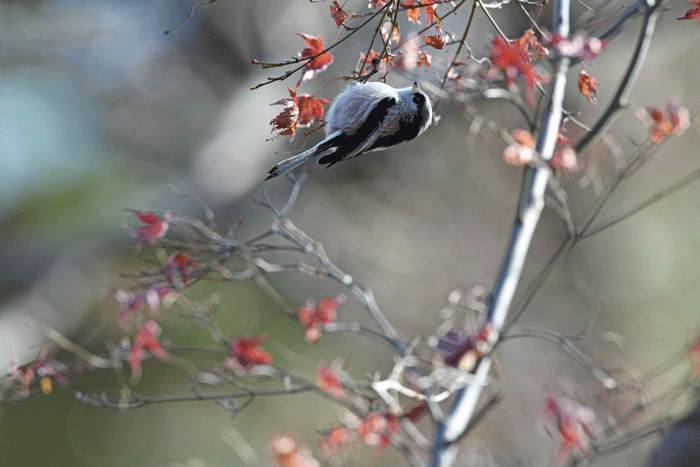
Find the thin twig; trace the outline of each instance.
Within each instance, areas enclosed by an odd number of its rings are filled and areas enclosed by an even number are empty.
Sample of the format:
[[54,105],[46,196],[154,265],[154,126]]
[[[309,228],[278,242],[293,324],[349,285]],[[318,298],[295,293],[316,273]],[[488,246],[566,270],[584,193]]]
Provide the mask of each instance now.
[[628,96],[642,66],[652,38],[655,25],[659,12],[661,1],[649,0],[641,0],[626,12],[629,18],[617,23],[619,29],[630,19],[636,15],[641,8],[646,8],[644,19],[636,47],[630,60],[630,64],[619,85],[617,91],[610,104],[589,132],[576,143],[576,152],[580,154],[586,146],[610,124],[617,111],[626,106]]
[[[466,44],[467,35],[471,28],[472,22],[475,14],[477,3],[478,2],[474,1],[470,15],[466,26],[461,39],[460,39],[458,48],[454,55],[452,60],[448,66],[446,71],[441,82],[440,89],[442,91],[446,83],[450,68],[456,61],[462,49]],[[439,99],[439,92],[438,95],[438,101],[436,101],[435,106],[437,106]]]
[[601,222],[600,224],[588,230],[585,234],[582,234],[578,237],[582,240],[598,233],[628,218],[663,199],[700,178],[700,168],[689,174],[671,185],[659,191],[632,208],[606,221]]
[[[342,43],[358,31],[360,30],[388,7],[392,3],[388,3],[365,21],[365,22],[353,29],[344,37],[319,53],[308,57],[296,59],[273,65],[276,66],[286,66],[298,63],[303,63],[299,66],[286,72],[282,75],[278,77],[267,77],[268,81],[258,84],[250,89],[254,90],[277,81],[282,81],[305,67],[308,62],[333,49]],[[268,69],[271,65],[267,65]]]

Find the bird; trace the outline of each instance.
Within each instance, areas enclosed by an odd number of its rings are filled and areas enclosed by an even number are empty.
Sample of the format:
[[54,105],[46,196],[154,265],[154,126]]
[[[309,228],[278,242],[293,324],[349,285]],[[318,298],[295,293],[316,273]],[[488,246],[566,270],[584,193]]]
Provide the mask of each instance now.
[[412,86],[398,89],[381,82],[354,82],[338,95],[330,107],[325,124],[325,138],[315,146],[301,153],[280,162],[267,173],[266,181],[285,173],[313,158],[319,157],[318,164],[325,164],[329,167],[339,162],[369,152],[384,149],[415,138],[427,129],[432,121],[432,107],[427,94],[414,82]]

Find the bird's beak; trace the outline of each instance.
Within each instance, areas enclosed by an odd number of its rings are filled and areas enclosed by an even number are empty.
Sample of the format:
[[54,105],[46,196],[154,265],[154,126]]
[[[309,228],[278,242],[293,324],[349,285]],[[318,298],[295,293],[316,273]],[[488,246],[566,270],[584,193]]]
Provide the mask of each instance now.
[[414,82],[413,85],[412,89],[412,93],[416,93],[420,91],[420,88],[417,82]]

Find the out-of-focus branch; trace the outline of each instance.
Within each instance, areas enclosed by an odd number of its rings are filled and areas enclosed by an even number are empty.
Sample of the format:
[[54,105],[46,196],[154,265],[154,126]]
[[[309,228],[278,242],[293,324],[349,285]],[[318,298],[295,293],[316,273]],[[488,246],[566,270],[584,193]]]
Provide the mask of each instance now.
[[[503,326],[515,292],[533,235],[545,204],[545,194],[552,171],[546,165],[542,165],[526,168],[521,189],[520,200],[510,240],[498,278],[492,292],[488,315],[495,331],[490,338],[491,346],[495,343]],[[492,361],[491,357],[487,355],[479,363],[475,371],[476,383],[458,392],[450,412],[438,424],[433,450],[432,463],[433,467],[446,467],[452,464],[455,454],[454,443],[460,438],[467,428],[472,418],[483,388],[487,380]],[[542,122],[541,131],[535,148],[545,163],[552,157],[563,116],[563,103],[570,59],[560,54],[555,61],[555,73]],[[561,0],[556,3],[555,14],[555,30],[563,37],[569,36],[569,16],[570,4],[568,0]]]
[[[652,38],[655,25],[660,9],[661,1],[653,0],[640,0],[624,14],[621,20],[615,23],[616,28],[609,31],[618,31],[641,10],[645,8],[645,16],[640,34],[628,68],[621,81],[611,102],[591,130],[576,143],[576,152],[581,153],[589,143],[611,123],[616,112],[627,105],[626,100],[642,66]],[[611,32],[608,37],[612,37],[613,33]]]
[[[622,107],[637,74],[644,60],[652,35],[660,3],[652,0],[640,0],[624,12],[612,26],[600,37],[609,40],[622,30],[632,19],[642,12],[646,12],[643,26],[642,26],[635,51],[630,60],[628,69],[621,82],[616,93],[616,97],[598,121],[578,143],[576,149],[578,153],[597,136],[610,120],[614,113]],[[623,166],[620,173],[599,198],[591,213],[583,223],[583,227],[577,232],[576,236],[565,239],[528,288],[504,329],[510,328],[522,314],[560,260],[582,239],[590,235],[587,231],[595,217],[622,179],[627,175]],[[675,184],[665,190],[667,195],[681,187]],[[687,177],[677,183],[683,185],[688,182]],[[640,209],[647,206],[655,201],[645,204]],[[604,228],[611,225],[603,225]]]
[[369,312],[381,329],[386,338],[390,340],[400,355],[404,357],[404,345],[399,338],[398,334],[379,308],[372,291],[357,283],[351,276],[340,269],[329,259],[320,243],[314,241],[298,228],[288,219],[278,218],[272,227],[273,232],[296,245],[319,262],[328,272],[331,277],[348,288]]
[[286,215],[291,208],[305,177],[293,180],[294,186],[289,200],[282,210],[277,210],[265,196],[257,200],[272,211],[275,217],[270,228],[270,233],[281,237],[293,244],[301,251],[318,261],[332,278],[349,289],[368,311],[380,328],[385,337],[389,340],[401,356],[405,357],[405,345],[400,339],[396,331],[380,309],[371,290],[359,284],[348,274],[344,272],[328,258],[322,245],[296,227]]
[[268,81],[258,84],[250,89],[254,90],[277,81],[283,81],[306,66],[307,63],[315,58],[328,52],[336,47],[360,30],[380,14],[384,14],[386,10],[390,7],[391,2],[389,2],[381,8],[360,25],[352,29],[347,35],[322,51],[314,55],[302,58],[297,58],[279,63],[271,64],[255,63],[262,65],[264,69],[268,68],[291,65],[300,63],[302,64],[286,72],[282,75],[277,77],[267,77]]
[[501,342],[507,339],[522,338],[541,338],[556,343],[563,350],[590,372],[607,389],[614,389],[619,387],[622,383],[615,377],[585,354],[585,353],[574,344],[573,340],[553,331],[542,329],[528,328],[520,332],[504,336]]
[[669,186],[659,191],[628,210],[614,217],[595,226],[580,236],[580,239],[585,239],[599,232],[615,225],[672,194],[696,180],[700,177],[700,169],[697,169]]

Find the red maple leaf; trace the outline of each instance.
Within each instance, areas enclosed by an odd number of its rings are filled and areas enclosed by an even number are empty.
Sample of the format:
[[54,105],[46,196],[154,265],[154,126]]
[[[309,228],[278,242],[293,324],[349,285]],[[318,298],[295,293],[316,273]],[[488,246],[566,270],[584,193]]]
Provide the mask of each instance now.
[[394,415],[387,413],[381,413],[376,411],[368,414],[362,419],[359,426],[356,431],[357,436],[367,445],[375,448],[372,456],[377,457],[391,442],[393,435],[397,433],[399,428],[399,419]]
[[[414,24],[420,24],[420,18],[421,14],[420,9],[417,5],[414,7],[406,9],[407,17],[408,21]],[[414,6],[416,0],[402,0],[401,5],[405,7],[409,7]]]
[[254,337],[248,337],[242,336],[233,339],[229,346],[229,357],[235,361],[238,365],[247,370],[251,369],[257,365],[269,365],[272,361],[272,356],[258,346],[267,339],[264,335],[258,335]]
[[408,40],[402,40],[399,44],[397,48],[399,51],[395,56],[393,60],[393,64],[395,67],[405,71],[409,71],[413,69],[418,65],[419,55],[419,43],[417,38],[415,36]]
[[424,414],[427,407],[427,402],[421,402],[416,405],[411,409],[403,414],[401,417],[403,419],[407,419],[416,424]]
[[316,374],[316,380],[318,388],[322,391],[329,394],[336,399],[339,400],[343,398],[343,388],[339,377],[336,371],[328,365],[324,364],[319,364]]
[[548,56],[549,52],[537,39],[535,35],[534,29],[530,28],[517,40],[518,45],[522,48],[529,53],[529,49],[531,48],[535,51],[537,56],[542,57]]
[[312,455],[310,450],[305,446],[299,444],[295,435],[291,433],[285,434],[277,434],[272,437],[268,444],[269,451],[275,465],[279,467],[319,467],[320,463]]
[[338,296],[323,299],[315,306],[311,303],[304,306],[299,310],[298,315],[300,323],[306,328],[305,339],[310,343],[315,343],[320,339],[322,327],[327,324],[333,322],[336,318],[338,306],[345,302],[346,298],[344,294],[336,295]]
[[400,33],[397,25],[389,28],[384,27],[380,30],[383,40],[385,44],[398,43],[400,39]]
[[503,156],[506,163],[513,166],[520,167],[528,164],[533,160],[535,152],[534,153],[535,143],[532,134],[525,130],[517,129],[510,134],[514,141],[504,150]]
[[330,105],[329,101],[323,98],[315,98],[307,94],[299,95],[297,102],[299,110],[299,120],[298,127],[308,127],[316,120],[320,120],[323,116],[324,110],[323,105]]
[[180,275],[183,285],[186,286],[189,279],[189,268],[198,266],[197,262],[192,260],[186,255],[179,253],[171,255],[163,270],[164,275],[170,284],[174,286],[173,277],[173,272],[176,270],[180,272]]
[[688,110],[684,107],[680,106],[676,99],[671,99],[667,105],[667,110],[665,111],[654,108],[647,108],[646,112],[652,121],[651,128],[651,136],[653,141],[657,143],[661,142],[668,136],[681,136],[690,124],[690,118]]
[[138,293],[134,294],[121,290],[115,290],[114,295],[115,300],[120,304],[120,310],[118,320],[121,327],[127,329],[130,318],[139,316],[144,307],[148,304],[148,309],[151,316],[158,315],[161,300],[173,291],[166,286],[161,285],[147,288],[142,290]]
[[[427,25],[429,26],[436,22],[436,17],[435,12],[438,6],[436,0],[421,0],[422,7],[426,15],[427,19]],[[443,23],[438,19],[439,24]]]
[[419,51],[418,54],[417,66],[420,67],[424,66],[427,68],[429,68],[431,64],[432,60],[432,55],[429,53],[423,51]]
[[52,382],[54,381],[62,385],[67,384],[67,379],[61,374],[69,369],[63,363],[56,361],[47,359],[48,355],[48,348],[42,348],[35,360],[23,366],[19,366],[16,361],[10,364],[9,373],[9,381],[20,380],[20,392],[25,396],[29,396],[29,390],[37,375],[40,379],[41,391],[48,395],[52,390]]
[[436,28],[439,34],[437,35],[425,36],[427,35],[423,34],[423,39],[426,44],[435,48],[439,50],[443,48],[446,44],[449,39],[449,34],[443,34],[439,26]]
[[576,171],[580,168],[575,150],[570,140],[563,135],[565,129],[561,127],[557,136],[557,140],[553,154],[549,162],[550,167],[557,169],[561,171],[570,173]]
[[588,99],[591,104],[595,104],[595,99],[597,95],[597,90],[595,85],[599,84],[594,78],[591,74],[584,70],[580,74],[578,80],[578,86],[581,93]]
[[372,62],[376,59],[378,60],[383,72],[385,72],[387,68],[393,68],[394,66],[392,57],[386,54],[382,56],[382,54],[374,51],[375,50],[370,50],[368,57],[364,53],[360,52],[361,57],[360,60],[365,62],[365,66],[361,73],[363,76],[374,69],[374,65]]
[[299,110],[297,102],[297,95],[295,91],[289,88],[288,88],[291,98],[283,99],[269,105],[289,105],[281,113],[270,121],[270,125],[273,127],[271,131],[276,133],[281,136],[290,136],[295,133],[299,120]]
[[599,431],[595,423],[595,415],[592,409],[567,398],[550,395],[546,398],[544,407],[540,417],[540,426],[546,433],[551,435],[549,428],[549,423],[552,418],[561,437],[560,447],[554,457],[560,464],[565,462],[574,449],[584,452],[588,450],[589,444],[588,438],[597,438]]
[[700,0],[689,0],[691,4],[696,6],[696,7],[688,10],[683,17],[677,18],[679,20],[686,20],[693,19],[697,18],[700,24]]
[[273,127],[272,131],[282,136],[289,136],[293,135],[298,127],[308,127],[315,121],[321,119],[324,113],[323,104],[328,105],[331,103],[327,100],[322,98],[315,98],[308,94],[299,95],[292,89],[288,88],[291,97],[275,102],[269,105],[287,105],[287,107],[276,117],[269,122]]
[[154,356],[160,360],[164,360],[167,356],[167,354],[159,343],[157,337],[160,333],[160,328],[155,321],[149,320],[138,330],[134,337],[129,356],[129,364],[132,370],[132,378],[138,379],[141,373],[141,363],[145,350],[150,351]]
[[345,12],[339,4],[337,0],[334,0],[330,7],[331,18],[336,22],[337,28],[344,24],[347,18],[348,14],[349,13]]
[[462,68],[458,70],[459,67],[463,67],[468,64],[464,62],[452,62],[449,67],[447,73],[447,79],[455,82],[457,86],[457,89],[461,89],[461,81],[460,81],[466,72],[467,71]]
[[297,35],[303,38],[308,47],[303,49],[298,56],[303,59],[316,56],[317,57],[311,59],[304,65],[301,78],[297,85],[306,80],[312,79],[317,74],[327,69],[334,59],[333,55],[328,52],[324,52],[323,38],[317,37],[302,33],[297,33]]
[[487,70],[486,75],[487,79],[493,79],[498,70],[502,71],[506,77],[506,86],[513,86],[518,75],[522,75],[525,81],[525,92],[528,103],[533,107],[535,103],[534,92],[535,84],[547,82],[547,79],[536,72],[533,65],[530,61],[529,53],[521,48],[515,40],[511,43],[500,37],[495,37],[492,43],[491,58],[492,66]]
[[330,459],[340,452],[340,451],[346,444],[350,437],[350,431],[344,426],[340,426],[330,429],[319,444],[319,454],[326,459]]
[[169,226],[168,220],[171,218],[171,214],[167,212],[162,215],[159,215],[153,212],[140,211],[136,210],[126,209],[126,211],[134,214],[142,225],[142,227],[131,230],[131,235],[146,243],[154,244],[167,233]]

